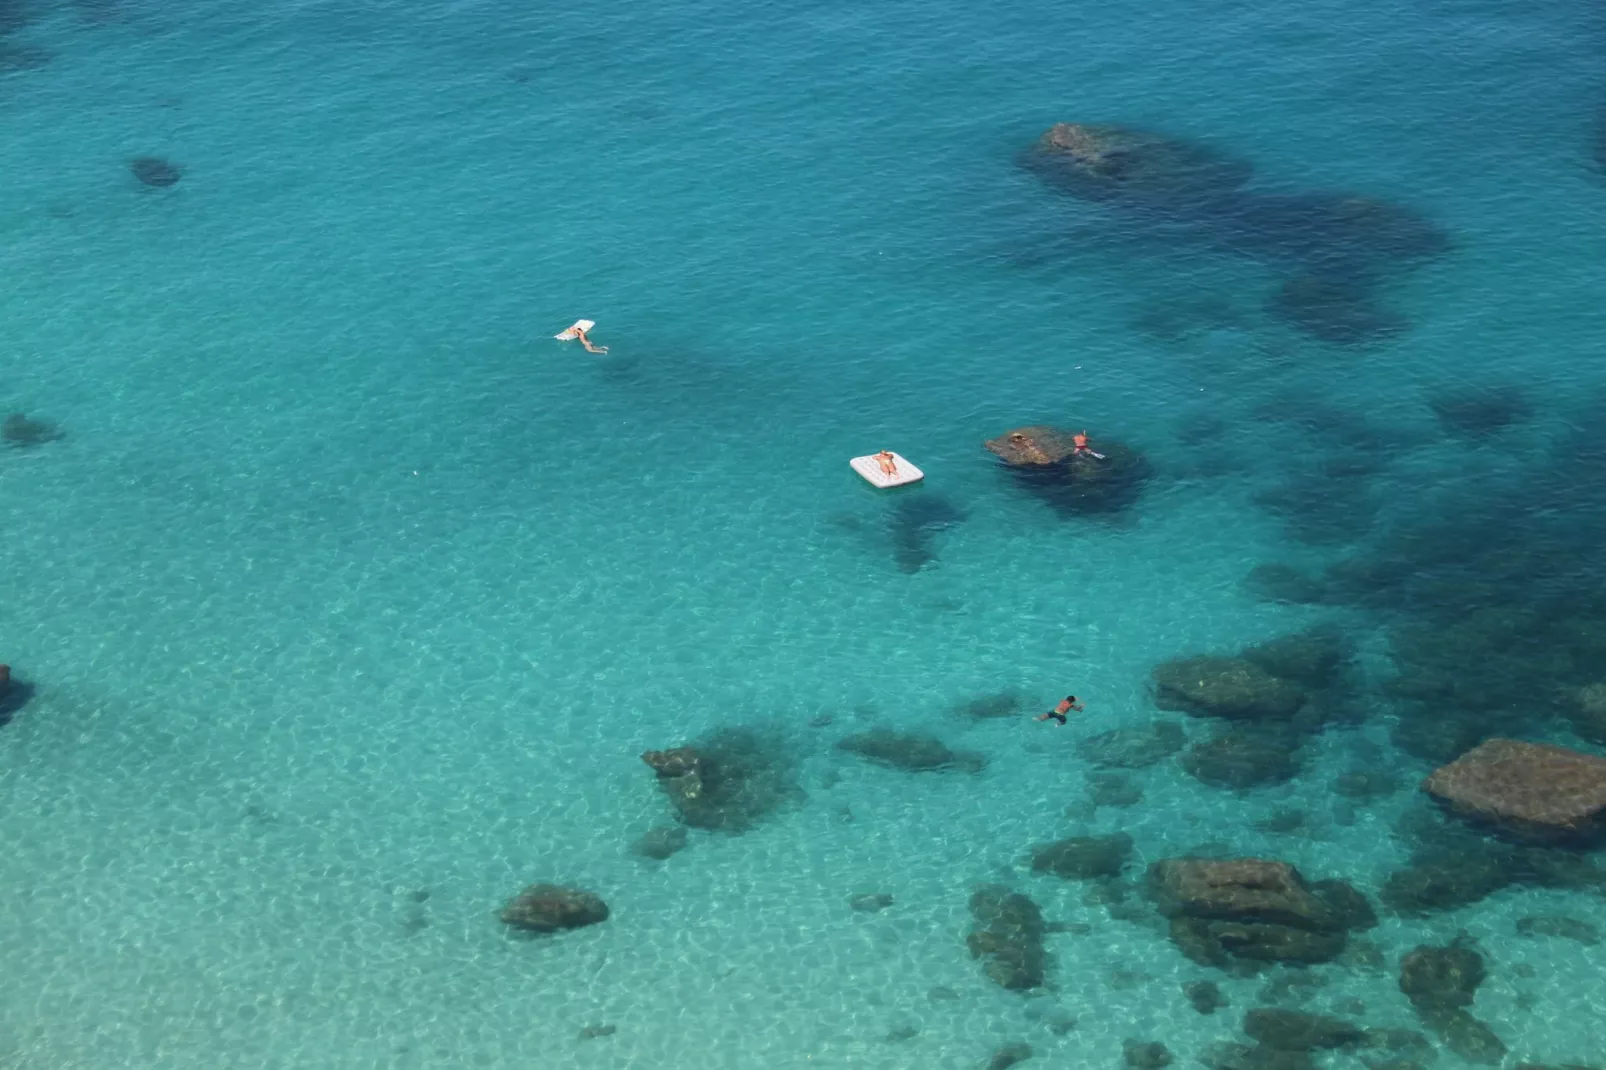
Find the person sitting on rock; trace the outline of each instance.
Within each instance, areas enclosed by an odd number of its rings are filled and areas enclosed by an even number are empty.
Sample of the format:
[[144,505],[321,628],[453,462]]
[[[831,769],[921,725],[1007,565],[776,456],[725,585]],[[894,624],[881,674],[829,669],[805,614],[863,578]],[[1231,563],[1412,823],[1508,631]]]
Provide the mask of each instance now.
[[1073,448],[1072,456],[1086,454],[1098,460],[1105,460],[1105,455],[1093,451],[1090,447],[1088,436],[1085,429],[1072,437]]
[[1062,726],[1067,723],[1067,714],[1074,711],[1079,713],[1085,708],[1077,701],[1076,696],[1072,695],[1061,700],[1054,709],[1035,718],[1038,722],[1054,719]]
[[874,459],[878,464],[882,473],[886,476],[891,477],[898,475],[894,455],[889,451],[883,450],[874,455]]

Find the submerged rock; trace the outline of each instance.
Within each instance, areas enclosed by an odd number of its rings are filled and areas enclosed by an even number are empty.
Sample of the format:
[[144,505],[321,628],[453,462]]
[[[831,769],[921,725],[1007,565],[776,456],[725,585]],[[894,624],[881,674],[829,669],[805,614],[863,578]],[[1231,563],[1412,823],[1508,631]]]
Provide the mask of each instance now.
[[643,753],[643,761],[657,773],[657,782],[684,824],[694,827],[737,833],[747,831],[785,805],[802,800],[803,794],[796,781],[794,763],[781,742],[748,728],[725,728],[717,731],[695,745]]
[[1181,725],[1171,721],[1158,721],[1140,728],[1128,728],[1108,730],[1083,740],[1078,749],[1079,754],[1100,769],[1120,768],[1124,769],[1145,768],[1171,757],[1183,748],[1186,742],[1186,735]]
[[1327,688],[1333,686],[1353,654],[1352,646],[1338,628],[1330,626],[1317,626],[1300,632],[1278,637],[1244,649],[1241,655],[1243,659],[1277,679],[1312,688]]
[[170,187],[179,183],[182,173],[178,166],[162,158],[154,157],[139,157],[129,162],[130,169],[135,178],[144,185],[161,188]]
[[1216,1010],[1229,1006],[1228,1001],[1216,983],[1208,981],[1187,982],[1183,987],[1184,994],[1195,1011],[1202,1015],[1212,1015]]
[[1376,284],[1369,280],[1335,277],[1318,274],[1303,274],[1288,280],[1275,290],[1266,303],[1268,312],[1304,333],[1322,341],[1338,345],[1355,346],[1379,343],[1404,332],[1409,325],[1404,318],[1388,310],[1379,303]]
[[837,742],[836,747],[884,765],[914,772],[956,770],[974,773],[985,767],[986,758],[978,752],[952,750],[935,737],[921,733],[906,733],[885,729],[874,730],[846,737]]
[[549,884],[536,884],[527,888],[504,908],[500,918],[506,924],[525,931],[547,933],[597,924],[609,918],[609,909],[600,897],[586,890]]
[[1452,813],[1485,822],[1511,838],[1531,843],[1593,843],[1606,834],[1606,760],[1561,747],[1493,738],[1432,773],[1423,784],[1423,789],[1445,804]]
[[1110,124],[1061,123],[1046,131],[1027,154],[1024,166],[1057,188],[1086,199],[1122,201],[1137,205],[1187,202],[1220,197],[1244,185],[1252,175],[1252,164],[1201,144],[1148,131]]
[[894,901],[893,895],[886,893],[864,893],[853,896],[849,901],[850,908],[857,912],[868,913],[876,913],[891,906]]
[[1048,872],[1068,880],[1086,880],[1119,876],[1133,849],[1133,838],[1124,832],[1106,836],[1072,837],[1036,847],[1032,851],[1032,870],[1039,873]]
[[689,836],[686,828],[678,826],[660,826],[649,830],[636,840],[632,847],[635,854],[654,860],[665,860],[684,848],[687,844]]
[[1327,597],[1327,587],[1322,580],[1292,566],[1280,563],[1267,563],[1253,567],[1244,579],[1243,586],[1255,597],[1263,601],[1291,604],[1314,604],[1323,602]]
[[1524,937],[1549,937],[1573,940],[1588,947],[1600,944],[1600,931],[1596,926],[1581,919],[1557,915],[1541,915],[1521,917],[1515,924],[1516,931]]
[[1028,1044],[1023,1042],[1013,1042],[997,1049],[987,1064],[987,1070],[1006,1070],[1032,1058],[1035,1050]]
[[1512,425],[1526,421],[1532,414],[1531,407],[1522,393],[1513,386],[1462,386],[1433,395],[1428,403],[1441,425],[1447,433],[1463,438],[1474,438],[1503,432]]
[[27,448],[34,447],[62,438],[63,434],[57,425],[48,421],[31,419],[22,413],[11,413],[0,424],[0,440],[15,448]]
[[1305,1051],[1345,1047],[1360,1043],[1365,1035],[1361,1029],[1349,1022],[1330,1016],[1277,1008],[1255,1008],[1246,1013],[1243,1029],[1246,1034],[1267,1047],[1291,1051]]
[[1275,676],[1246,659],[1205,655],[1173,659],[1156,666],[1152,672],[1156,690],[1156,704],[1162,708],[1195,715],[1244,720],[1289,720],[1301,709],[1306,696],[1295,684]]
[[981,959],[987,976],[1003,987],[1013,990],[1024,990],[1039,987],[1044,983],[1047,957],[1044,945],[1046,926],[1040,909],[1030,898],[997,885],[987,885],[977,889],[970,899],[970,909],[975,923],[967,938],[967,945],[973,957]]
[[1226,790],[1241,791],[1268,785],[1284,783],[1296,776],[1300,768],[1295,745],[1281,733],[1261,735],[1236,730],[1195,745],[1181,759],[1182,766],[1188,774],[1209,786]]
[[1286,863],[1255,859],[1224,859],[1183,858],[1163,860],[1149,867],[1148,889],[1161,914],[1170,920],[1172,940],[1192,961],[1225,969],[1236,963],[1248,965],[1273,962],[1326,962],[1342,954],[1347,940],[1346,917],[1308,887],[1297,871]]
[[1420,1013],[1447,1012],[1471,1006],[1477,989],[1486,977],[1483,956],[1473,948],[1470,940],[1461,938],[1444,947],[1421,945],[1406,955],[1401,964],[1399,987]]
[[1201,1062],[1210,1070],[1319,1070],[1319,1066],[1308,1051],[1285,1051],[1261,1045],[1247,1045],[1229,1042],[1212,1046],[1202,1055]]
[[1174,1062],[1174,1057],[1164,1044],[1156,1041],[1145,1042],[1129,1038],[1123,1041],[1123,1062],[1127,1070],[1163,1070]]

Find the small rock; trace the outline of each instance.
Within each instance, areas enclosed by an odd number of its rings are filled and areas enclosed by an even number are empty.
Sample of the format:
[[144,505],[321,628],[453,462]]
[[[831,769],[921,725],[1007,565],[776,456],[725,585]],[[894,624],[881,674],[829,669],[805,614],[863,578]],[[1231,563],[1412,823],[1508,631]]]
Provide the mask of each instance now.
[[857,912],[871,913],[878,912],[892,905],[895,897],[888,893],[863,893],[852,897],[849,901],[850,907]]
[[617,1026],[609,1024],[589,1025],[583,1028],[579,1035],[579,1039],[584,1040],[596,1039],[613,1035],[617,1032]]
[[1358,1043],[1365,1036],[1360,1029],[1347,1021],[1328,1016],[1278,1008],[1253,1008],[1246,1014],[1243,1027],[1246,1034],[1267,1047],[1288,1051],[1304,1051],[1339,1048]]
[[1032,868],[1035,873],[1048,872],[1065,879],[1084,880],[1118,876],[1133,848],[1132,837],[1124,832],[1108,836],[1088,837],[1072,837],[1033,848]]
[[912,1026],[905,1025],[890,1030],[884,1038],[887,1043],[900,1043],[918,1036],[919,1030]]
[[959,993],[951,988],[944,986],[935,986],[928,991],[928,999],[934,1002],[957,1001],[960,997]]

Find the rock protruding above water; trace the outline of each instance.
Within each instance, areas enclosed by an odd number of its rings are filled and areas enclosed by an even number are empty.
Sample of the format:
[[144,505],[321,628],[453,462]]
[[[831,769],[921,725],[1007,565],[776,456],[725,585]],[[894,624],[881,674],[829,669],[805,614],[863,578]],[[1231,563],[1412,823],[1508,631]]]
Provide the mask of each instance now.
[[1456,814],[1487,823],[1508,837],[1525,842],[1547,844],[1596,842],[1606,833],[1606,760],[1562,747],[1492,738],[1431,774],[1421,786]]
[[887,766],[915,772],[957,770],[974,773],[985,767],[986,758],[978,752],[952,750],[935,737],[921,733],[907,733],[884,729],[873,730],[849,736],[837,741],[837,748]]
[[1003,987],[1013,990],[1025,990],[1041,986],[1045,979],[1047,955],[1044,946],[1046,927],[1040,908],[1030,898],[998,885],[986,885],[977,889],[970,899],[970,909],[975,923],[967,938],[967,945],[973,957],[981,959],[987,976]]
[[1172,941],[1192,960],[1206,966],[1250,968],[1266,962],[1325,962],[1337,957],[1344,949],[1355,905],[1346,894],[1337,905],[1323,897],[1288,863],[1255,859],[1177,858],[1154,863],[1148,873],[1149,891],[1161,914],[1170,920]]
[[1141,204],[1162,204],[1220,197],[1244,185],[1252,177],[1253,165],[1201,144],[1148,131],[1111,124],[1061,123],[1047,130],[1027,153],[1024,165],[1055,187],[1085,199],[1118,200]]
[[606,920],[610,912],[604,901],[593,893],[581,889],[543,883],[528,887],[505,907],[501,914],[501,920],[508,925],[530,932],[547,933],[593,925]]
[[157,157],[138,157],[129,162],[130,169],[135,178],[145,186],[161,188],[170,187],[178,183],[182,175],[181,169],[170,161]]
[[782,742],[745,727],[721,729],[697,744],[643,753],[642,760],[657,773],[657,782],[684,824],[694,827],[738,833],[746,831],[784,805],[801,800],[803,794],[796,781],[793,764]]
[[1057,510],[1068,515],[1115,512],[1135,502],[1151,473],[1145,456],[1122,443],[1106,440],[1094,440],[1089,447],[1101,457],[1085,450],[1078,452],[1074,444],[1074,433],[1043,425],[1018,428],[983,443],[986,449],[998,456],[1022,485]]
[[1039,873],[1047,872],[1069,880],[1092,880],[1119,876],[1133,849],[1133,838],[1124,832],[1106,836],[1072,837],[1035,847],[1032,853],[1032,870]]

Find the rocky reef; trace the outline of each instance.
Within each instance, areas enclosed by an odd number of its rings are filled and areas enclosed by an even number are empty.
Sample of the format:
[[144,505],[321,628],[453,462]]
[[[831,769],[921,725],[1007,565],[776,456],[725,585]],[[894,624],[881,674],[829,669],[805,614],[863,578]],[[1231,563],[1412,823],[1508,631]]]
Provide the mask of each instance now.
[[1302,332],[1335,345],[1367,345],[1389,338],[1407,328],[1405,319],[1385,306],[1387,281],[1404,269],[1449,250],[1449,235],[1434,222],[1408,206],[1351,192],[1323,190],[1265,191],[1247,188],[1254,169],[1249,161],[1196,141],[1117,124],[1060,122],[1045,132],[1022,156],[1022,166],[1054,189],[1163,222],[1175,241],[1264,262],[1284,277],[1265,302],[1267,311]]
[[63,433],[57,425],[51,422],[33,419],[21,412],[13,412],[0,421],[0,440],[10,447],[23,449],[36,447],[63,437]]
[[130,171],[141,184],[148,187],[165,188],[176,185],[182,176],[182,171],[177,165],[163,158],[146,156],[133,159],[129,164]]

